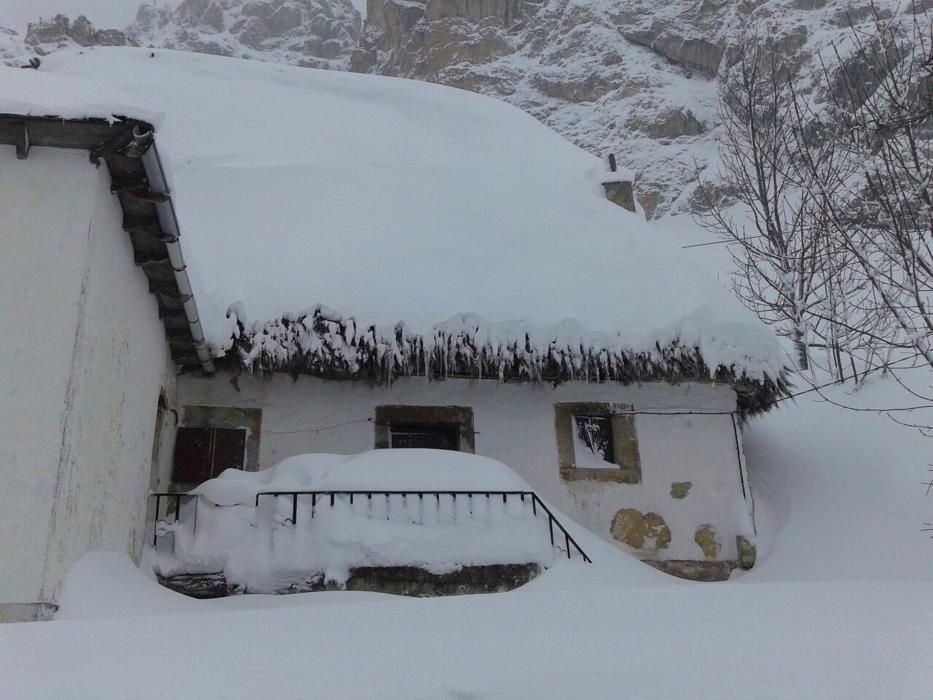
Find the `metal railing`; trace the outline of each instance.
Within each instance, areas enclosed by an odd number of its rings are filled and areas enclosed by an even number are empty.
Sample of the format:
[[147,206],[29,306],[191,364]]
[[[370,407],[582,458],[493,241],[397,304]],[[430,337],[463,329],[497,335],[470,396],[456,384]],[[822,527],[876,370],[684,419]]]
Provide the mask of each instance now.
[[351,507],[356,497],[365,498],[370,502],[376,497],[381,497],[387,500],[393,496],[418,498],[422,503],[425,498],[434,498],[439,507],[441,496],[450,496],[455,506],[458,497],[468,499],[471,513],[474,498],[484,498],[488,500],[501,498],[503,503],[507,505],[509,497],[518,497],[522,503],[530,502],[533,514],[537,518],[539,508],[547,517],[551,544],[559,549],[559,540],[555,533],[555,526],[563,537],[567,558],[572,559],[574,549],[587,564],[593,562],[535,492],[525,491],[447,491],[343,490],[310,491],[269,491],[257,493],[254,504],[258,508],[261,497],[291,497],[291,525],[297,524],[299,496],[311,496],[310,518],[313,518],[320,499],[323,504],[333,507],[338,497],[348,497]]
[[[567,559],[572,559],[575,551],[587,564],[592,561],[537,494],[530,491],[450,491],[334,490],[308,491],[267,491],[256,494],[254,506],[258,509],[261,497],[288,497],[292,498],[290,523],[294,526],[298,518],[298,499],[303,496],[311,498],[310,518],[314,518],[318,505],[333,507],[339,498],[346,497],[352,507],[355,498],[364,498],[371,503],[374,498],[384,498],[387,502],[392,496],[411,497],[423,502],[425,498],[434,498],[439,507],[442,496],[450,497],[455,506],[458,498],[467,499],[472,514],[473,499],[484,498],[488,501],[501,498],[504,505],[508,504],[510,498],[518,498],[522,504],[530,503],[533,515],[539,518],[539,510],[547,518],[551,545],[560,549],[559,543],[562,538]],[[168,504],[163,513],[168,518],[170,505],[174,502],[174,523],[179,523],[182,505],[195,498],[192,532],[197,528],[197,506],[200,496],[181,493],[161,492],[151,494],[150,498],[155,498],[155,515],[153,525],[153,547],[158,544],[163,498]]]
[[163,514],[168,518],[170,504],[174,501],[174,523],[178,523],[180,519],[182,504],[190,502],[193,498],[195,504],[194,509],[193,528],[195,528],[197,523],[197,504],[200,499],[199,496],[184,493],[166,492],[159,492],[150,494],[149,499],[155,498],[155,511],[153,521],[153,547],[158,546],[159,530],[159,523],[163,521],[160,515],[162,512],[162,503],[164,498],[168,503]]

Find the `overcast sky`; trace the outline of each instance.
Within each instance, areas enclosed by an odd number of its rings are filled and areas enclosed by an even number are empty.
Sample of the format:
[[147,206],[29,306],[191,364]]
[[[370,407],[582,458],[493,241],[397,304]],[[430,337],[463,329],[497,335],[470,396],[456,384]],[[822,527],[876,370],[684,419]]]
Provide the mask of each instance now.
[[[27,23],[40,17],[47,18],[60,12],[73,18],[77,15],[84,14],[98,27],[116,27],[121,28],[132,21],[142,0],[0,0],[0,25],[20,31],[24,31]],[[158,4],[177,5],[176,0],[169,2],[161,2]]]

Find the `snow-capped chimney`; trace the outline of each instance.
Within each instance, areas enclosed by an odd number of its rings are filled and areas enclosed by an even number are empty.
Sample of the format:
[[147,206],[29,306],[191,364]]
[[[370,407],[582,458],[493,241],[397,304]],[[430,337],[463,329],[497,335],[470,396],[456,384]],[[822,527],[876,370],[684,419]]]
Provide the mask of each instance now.
[[626,169],[618,169],[615,154],[610,153],[607,158],[608,172],[603,175],[602,183],[608,200],[632,212],[636,212],[633,188],[634,173]]

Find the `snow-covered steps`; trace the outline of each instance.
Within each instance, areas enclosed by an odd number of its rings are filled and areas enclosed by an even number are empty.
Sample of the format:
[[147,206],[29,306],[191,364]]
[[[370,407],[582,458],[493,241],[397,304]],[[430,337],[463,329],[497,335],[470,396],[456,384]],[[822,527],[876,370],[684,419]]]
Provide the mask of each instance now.
[[286,593],[342,589],[428,595],[509,590],[525,583],[561,557],[589,562],[589,557],[543,501],[503,464],[476,456],[439,450],[379,450],[355,456],[300,455],[262,472],[248,473],[230,469],[189,494],[156,494],[152,568],[164,585],[194,597],[216,597],[239,593]]

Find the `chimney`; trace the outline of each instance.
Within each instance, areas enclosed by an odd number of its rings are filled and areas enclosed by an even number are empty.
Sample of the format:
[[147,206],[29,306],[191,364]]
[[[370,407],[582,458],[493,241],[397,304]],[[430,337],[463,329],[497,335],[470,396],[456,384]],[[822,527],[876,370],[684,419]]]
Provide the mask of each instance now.
[[603,175],[602,183],[607,199],[615,204],[632,212],[636,212],[633,188],[633,174],[627,170],[620,170],[617,166],[617,162],[614,154],[610,153],[608,157],[608,172]]

